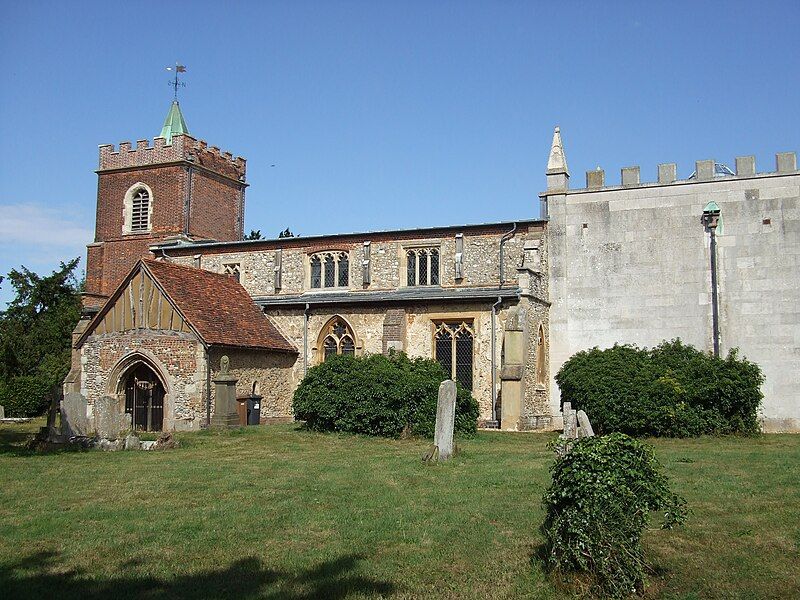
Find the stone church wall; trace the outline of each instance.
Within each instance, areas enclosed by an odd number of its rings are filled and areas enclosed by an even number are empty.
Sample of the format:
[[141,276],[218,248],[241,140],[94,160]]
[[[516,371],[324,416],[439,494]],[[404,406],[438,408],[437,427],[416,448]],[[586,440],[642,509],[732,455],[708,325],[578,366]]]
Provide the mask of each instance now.
[[[778,156],[779,173],[755,174],[755,168],[746,169],[752,158],[737,159],[740,175],[703,179],[708,160],[698,164],[701,180],[674,181],[674,165],[660,165],[661,174],[671,169],[673,176],[663,183],[639,184],[638,169],[626,169],[629,185],[546,192],[549,215],[551,264],[550,285],[552,306],[550,316],[551,378],[573,353],[595,346],[608,347],[618,342],[651,346],[676,337],[703,350],[712,350],[710,262],[709,235],[699,222],[705,205],[714,200],[721,210],[723,225],[717,232],[721,355],[738,346],[742,355],[760,365],[765,375],[763,413],[765,431],[800,431],[800,205],[800,175],[789,153]],[[559,411],[558,387],[552,382],[552,411]],[[590,184],[598,174],[590,172]]]
[[[94,403],[99,397],[116,394],[117,379],[120,375],[115,368],[121,360],[133,353],[139,353],[147,357],[157,368],[166,380],[166,393],[164,409],[164,430],[198,430],[205,421],[205,350],[193,334],[148,332],[135,331],[91,336],[85,341],[81,349],[81,393],[87,400],[90,420],[92,416]],[[124,393],[119,399],[124,408]]]

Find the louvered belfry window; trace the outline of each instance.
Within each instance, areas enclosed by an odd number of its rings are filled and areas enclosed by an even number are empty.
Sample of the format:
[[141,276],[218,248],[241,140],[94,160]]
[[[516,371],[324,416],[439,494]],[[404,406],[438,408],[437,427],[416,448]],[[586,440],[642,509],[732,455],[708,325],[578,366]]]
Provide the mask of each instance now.
[[146,231],[150,229],[149,217],[150,199],[148,192],[144,189],[139,189],[133,194],[131,209],[131,231]]
[[471,322],[461,321],[443,322],[437,324],[435,332],[435,358],[442,366],[452,379],[459,381],[466,389],[472,390],[473,382],[473,362],[474,330]]

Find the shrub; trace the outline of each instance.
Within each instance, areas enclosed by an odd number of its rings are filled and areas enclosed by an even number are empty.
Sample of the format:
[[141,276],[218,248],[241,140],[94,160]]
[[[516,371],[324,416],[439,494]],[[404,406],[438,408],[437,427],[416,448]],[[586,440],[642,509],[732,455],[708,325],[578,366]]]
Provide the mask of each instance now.
[[6,416],[13,417],[31,417],[39,415],[46,411],[49,402],[54,389],[53,381],[48,378],[40,376],[16,376],[4,382],[0,381],[0,402],[5,408]]
[[646,565],[641,544],[641,538],[651,511],[664,511],[661,528],[669,528],[685,519],[684,500],[670,491],[667,478],[661,473],[652,448],[624,434],[615,433],[607,436],[581,439],[573,444],[569,452],[561,455],[552,468],[552,483],[543,496],[543,504],[546,514],[541,530],[545,538],[544,549],[547,568],[563,575],[580,573],[587,582],[590,591],[602,597],[625,597],[643,589]]
[[[340,356],[331,357],[323,363],[310,369],[294,393],[293,407],[295,418],[305,421],[308,428],[319,431],[338,431],[395,437],[407,432],[431,438],[434,432],[439,384],[449,377],[437,362],[421,358],[409,359],[404,353],[394,353],[388,357],[381,355],[369,355],[362,357]],[[455,432],[468,435],[475,432],[478,413],[478,407],[470,392],[458,384],[457,389]]]
[[758,365],[738,357],[737,349],[732,350],[726,358],[716,358],[674,339],[649,350],[627,345],[619,345],[603,350],[596,348],[574,354],[562,367],[556,377],[563,401],[571,402],[573,407],[587,412],[596,430],[601,433],[618,431],[637,436],[657,436],[684,437],[720,433],[738,433],[751,434],[758,431],[757,411],[762,397],[760,387],[764,378]]

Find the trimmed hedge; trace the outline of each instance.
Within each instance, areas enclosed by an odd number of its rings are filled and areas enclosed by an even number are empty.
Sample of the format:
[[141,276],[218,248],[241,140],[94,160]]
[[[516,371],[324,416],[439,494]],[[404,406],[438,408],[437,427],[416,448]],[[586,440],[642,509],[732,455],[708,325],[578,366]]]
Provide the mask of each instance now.
[[[361,357],[333,356],[321,364],[310,369],[296,390],[293,399],[293,410],[296,418],[304,421],[310,429],[320,431],[338,431],[392,437],[408,433],[432,438],[434,433],[439,384],[449,377],[436,361],[419,358],[410,359],[403,353],[394,353],[388,357],[381,355],[368,355]],[[457,390],[455,429],[457,433],[469,435],[475,433],[477,424],[478,406],[471,394],[459,384]]]
[[578,582],[584,583],[584,591],[600,597],[623,598],[644,590],[646,565],[641,540],[651,512],[657,510],[663,513],[662,528],[669,528],[685,519],[685,500],[670,491],[667,477],[661,473],[652,448],[620,432],[608,436],[584,438],[574,443],[562,442],[556,446],[561,456],[552,467],[552,482],[542,499],[546,515],[541,531],[545,539],[544,556],[547,568],[562,575],[579,574]]
[[560,388],[562,402],[572,402],[572,407],[586,411],[598,433],[621,432],[636,436],[688,437],[704,434],[753,434],[759,431],[757,413],[762,397],[760,387],[764,380],[759,366],[739,357],[735,348],[724,358],[715,358],[675,339],[649,350],[630,345],[619,345],[603,350],[596,348],[574,354],[563,366],[555,378]]
[[46,411],[54,389],[53,383],[50,379],[40,376],[15,376],[6,381],[0,381],[0,405],[4,405],[6,417],[36,417]]

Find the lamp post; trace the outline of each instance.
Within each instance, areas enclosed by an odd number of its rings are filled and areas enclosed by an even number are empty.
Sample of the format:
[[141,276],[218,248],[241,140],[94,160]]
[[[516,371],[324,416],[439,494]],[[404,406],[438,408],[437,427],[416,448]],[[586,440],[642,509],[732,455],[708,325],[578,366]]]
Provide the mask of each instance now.
[[708,203],[705,207],[701,218],[701,222],[710,235],[710,262],[712,294],[712,322],[713,352],[715,357],[719,357],[719,321],[717,279],[716,248],[716,231],[721,219],[719,206],[713,201]]

